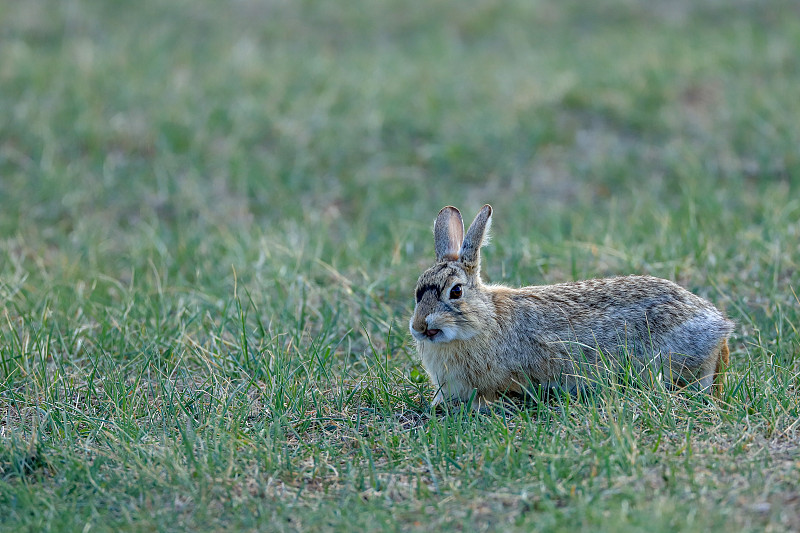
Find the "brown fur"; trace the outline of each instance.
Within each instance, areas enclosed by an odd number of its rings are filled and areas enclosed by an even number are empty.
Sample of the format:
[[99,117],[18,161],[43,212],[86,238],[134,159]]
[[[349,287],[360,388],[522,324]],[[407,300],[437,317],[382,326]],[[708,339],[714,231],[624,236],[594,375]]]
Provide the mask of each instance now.
[[722,398],[724,380],[724,373],[730,365],[730,354],[727,339],[722,341],[717,360],[716,365],[714,379],[714,387],[716,398]]

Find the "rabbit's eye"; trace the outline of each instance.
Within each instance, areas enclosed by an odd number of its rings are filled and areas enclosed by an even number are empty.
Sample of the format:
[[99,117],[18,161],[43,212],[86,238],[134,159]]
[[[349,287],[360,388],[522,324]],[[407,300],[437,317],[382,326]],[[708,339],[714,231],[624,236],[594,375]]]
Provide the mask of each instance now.
[[451,288],[449,297],[451,298],[449,299],[458,299],[462,297],[463,290],[461,284],[456,284]]

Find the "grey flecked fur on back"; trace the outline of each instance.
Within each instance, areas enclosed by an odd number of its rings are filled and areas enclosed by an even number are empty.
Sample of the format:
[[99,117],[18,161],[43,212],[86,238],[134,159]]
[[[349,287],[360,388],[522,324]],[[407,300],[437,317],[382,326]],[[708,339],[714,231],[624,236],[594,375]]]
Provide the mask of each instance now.
[[[734,326],[711,304],[669,281],[646,276],[629,276],[537,287],[522,288],[512,295],[514,322],[517,326],[510,334],[539,340],[556,346],[560,344],[571,357],[593,357],[592,352],[602,351],[607,355],[627,354],[641,361],[647,361],[657,366],[667,364],[666,359],[671,358],[686,368],[697,368],[718,345],[721,338],[728,338]],[[524,342],[525,338],[518,338],[517,342]]]

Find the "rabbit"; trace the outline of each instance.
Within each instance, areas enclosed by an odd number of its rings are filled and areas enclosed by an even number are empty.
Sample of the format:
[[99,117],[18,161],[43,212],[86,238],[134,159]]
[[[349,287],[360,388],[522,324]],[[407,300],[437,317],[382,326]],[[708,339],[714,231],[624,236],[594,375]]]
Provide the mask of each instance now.
[[486,204],[465,232],[460,211],[449,205],[440,211],[434,224],[435,264],[420,276],[415,288],[415,307],[409,325],[421,362],[437,390],[431,406],[450,400],[467,401],[475,394],[472,406],[480,410],[506,393],[528,394],[530,386],[570,391],[574,394],[591,386],[592,378],[618,370],[627,361],[645,377],[662,376],[668,387],[695,384],[701,391],[722,395],[722,370],[729,365],[728,339],[735,326],[714,305],[670,281],[649,276],[636,275],[521,288],[482,283],[480,272],[480,249],[486,242],[492,218],[492,207]]

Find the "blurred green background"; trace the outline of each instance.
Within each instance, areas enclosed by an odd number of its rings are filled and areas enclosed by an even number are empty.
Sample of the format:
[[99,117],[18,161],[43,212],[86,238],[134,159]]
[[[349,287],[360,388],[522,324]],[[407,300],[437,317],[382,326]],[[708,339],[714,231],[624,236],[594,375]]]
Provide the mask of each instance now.
[[528,256],[521,269],[549,254],[563,256],[576,240],[617,248],[628,261],[577,265],[578,276],[645,269],[671,273],[643,263],[693,261],[705,272],[710,254],[733,261],[734,233],[756,228],[762,220],[792,209],[798,169],[796,3],[606,2],[591,7],[582,2],[429,2],[414,7],[402,2],[120,2],[33,2],[5,4],[3,19],[2,113],[2,232],[41,253],[59,254],[113,276],[156,256],[181,282],[260,253],[247,238],[254,235],[313,243],[326,260],[347,265],[363,257],[374,268],[391,261],[416,264],[431,247],[424,234],[439,207],[451,203],[470,213],[487,201],[496,206],[499,257]]

